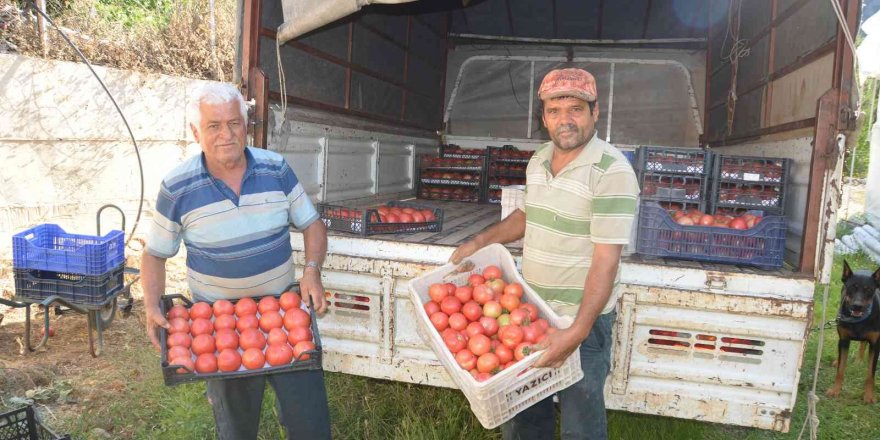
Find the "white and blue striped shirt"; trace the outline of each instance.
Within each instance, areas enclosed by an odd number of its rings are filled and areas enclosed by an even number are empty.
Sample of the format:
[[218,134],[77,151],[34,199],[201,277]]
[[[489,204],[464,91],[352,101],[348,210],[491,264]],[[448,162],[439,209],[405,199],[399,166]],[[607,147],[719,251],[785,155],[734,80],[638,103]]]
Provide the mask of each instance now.
[[320,217],[293,171],[281,155],[263,149],[245,148],[247,167],[238,196],[220,180],[211,176],[205,165],[203,154],[196,155],[174,169],[163,180],[157,200],[153,224],[147,243],[147,251],[158,258],[170,258],[178,253],[181,240],[187,248],[188,283],[195,299],[211,301],[280,293],[294,281],[293,261],[289,233],[289,224],[302,230]]

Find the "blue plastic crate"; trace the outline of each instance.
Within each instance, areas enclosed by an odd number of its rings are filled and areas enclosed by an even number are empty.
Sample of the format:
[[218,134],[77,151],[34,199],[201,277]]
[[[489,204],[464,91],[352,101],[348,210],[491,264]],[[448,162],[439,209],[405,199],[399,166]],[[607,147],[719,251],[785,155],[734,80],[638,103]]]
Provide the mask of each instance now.
[[96,236],[69,234],[56,224],[43,224],[13,235],[13,269],[34,269],[95,276],[105,274],[124,263],[124,231],[112,230],[102,237]]
[[665,209],[653,202],[640,205],[637,244],[637,253],[647,256],[671,258],[740,265],[748,265],[770,270],[782,267],[785,250],[786,225],[784,216],[764,216],[759,224],[749,229],[741,230],[711,226],[683,226],[675,222]]
[[100,306],[124,287],[124,266],[120,264],[117,268],[102,275],[94,276],[47,271],[36,269],[13,269],[16,301],[39,302],[56,295],[74,304],[88,306]]

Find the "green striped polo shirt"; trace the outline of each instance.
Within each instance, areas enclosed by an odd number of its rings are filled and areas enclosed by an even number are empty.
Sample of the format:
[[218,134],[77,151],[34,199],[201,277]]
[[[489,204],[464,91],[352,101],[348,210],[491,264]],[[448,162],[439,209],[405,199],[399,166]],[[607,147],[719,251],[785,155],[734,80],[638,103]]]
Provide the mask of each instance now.
[[[639,190],[636,176],[626,157],[612,145],[601,140],[596,133],[577,157],[567,165],[554,177],[551,171],[551,163],[554,152],[552,141],[545,144],[534,154],[527,167],[527,182],[525,198],[526,227],[523,250],[522,267],[523,276],[530,286],[543,297],[558,314],[574,316],[582,299],[585,282],[591,263],[594,243],[627,245],[634,222]],[[612,293],[602,313],[613,311],[619,294],[617,275]]]

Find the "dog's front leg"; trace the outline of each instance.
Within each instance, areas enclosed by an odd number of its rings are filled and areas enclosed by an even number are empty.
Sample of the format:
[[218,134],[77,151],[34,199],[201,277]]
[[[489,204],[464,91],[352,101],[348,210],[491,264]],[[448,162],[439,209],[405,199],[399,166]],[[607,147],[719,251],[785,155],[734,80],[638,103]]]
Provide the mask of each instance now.
[[826,393],[826,395],[833,398],[839,395],[843,386],[844,374],[846,367],[850,340],[842,338],[838,342],[838,352],[839,350],[838,359],[837,372],[834,384]]
[[872,404],[876,402],[874,395],[874,390],[875,376],[878,359],[878,355],[880,351],[880,337],[874,337],[875,341],[869,345],[869,362],[863,397],[863,401],[867,404]]

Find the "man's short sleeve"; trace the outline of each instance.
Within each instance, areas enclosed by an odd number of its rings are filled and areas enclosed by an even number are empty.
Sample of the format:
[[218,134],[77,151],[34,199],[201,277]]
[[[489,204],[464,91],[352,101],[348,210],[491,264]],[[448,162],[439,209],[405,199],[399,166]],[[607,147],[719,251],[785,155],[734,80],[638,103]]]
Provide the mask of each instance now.
[[285,160],[281,172],[281,180],[283,189],[288,198],[289,208],[289,220],[296,228],[301,230],[306,228],[313,222],[319,218],[319,216],[315,208],[295,174]]
[[638,200],[639,190],[638,182],[632,167],[624,160],[616,160],[602,176],[593,192],[593,201],[591,223],[591,239],[593,243],[606,244],[620,244],[627,245],[630,241],[632,228],[635,222],[635,214]]
[[146,250],[152,255],[159,258],[170,258],[177,254],[180,246],[182,225],[181,224],[178,201],[172,197],[164,181],[161,186],[153,216],[153,220],[146,244]]

